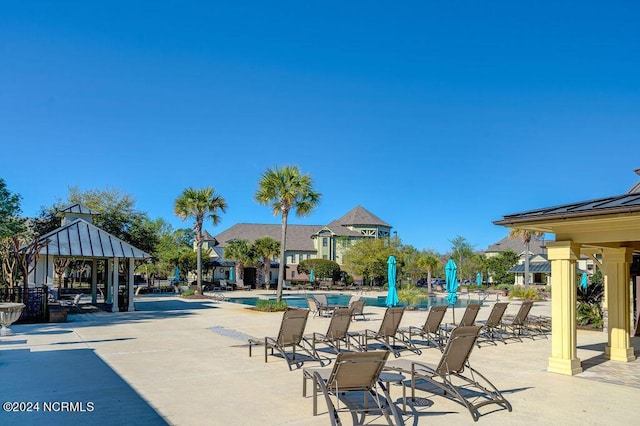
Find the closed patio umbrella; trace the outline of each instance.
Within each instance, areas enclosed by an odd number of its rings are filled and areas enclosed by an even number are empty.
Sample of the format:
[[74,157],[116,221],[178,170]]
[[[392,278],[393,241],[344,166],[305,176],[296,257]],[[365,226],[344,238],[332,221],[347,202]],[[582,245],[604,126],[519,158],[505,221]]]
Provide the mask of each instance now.
[[176,284],[180,282],[180,271],[178,267],[176,266],[174,270],[174,281]]
[[452,306],[453,310],[453,320],[455,324],[455,304],[457,301],[457,292],[458,288],[457,271],[457,266],[453,259],[449,259],[445,267],[446,279],[447,301],[448,305]]
[[481,286],[482,284],[482,274],[479,272],[477,275],[477,286]]
[[309,280],[312,284],[315,280],[315,276],[314,271],[315,270],[311,269],[309,275]]
[[582,276],[580,283],[580,287],[584,289],[586,289],[588,285],[587,273],[583,273]]
[[234,267],[232,265],[229,270],[229,279],[230,281],[234,281],[235,279],[234,275],[235,275]]
[[386,301],[386,307],[394,307],[398,305],[399,301],[396,286],[396,260],[394,256],[389,256],[388,261],[388,293]]

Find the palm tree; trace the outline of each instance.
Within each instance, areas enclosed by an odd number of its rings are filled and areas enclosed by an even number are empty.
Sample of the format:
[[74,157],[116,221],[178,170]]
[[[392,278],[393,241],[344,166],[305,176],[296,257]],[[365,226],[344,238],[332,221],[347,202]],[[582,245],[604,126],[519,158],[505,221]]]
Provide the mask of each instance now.
[[185,221],[189,216],[196,220],[193,228],[195,232],[195,241],[197,248],[197,293],[202,295],[202,228],[205,218],[211,218],[214,226],[218,224],[221,218],[217,212],[220,211],[225,213],[227,205],[225,199],[221,196],[215,193],[215,189],[212,187],[197,189],[189,187],[175,200],[174,209],[174,213]]
[[237,276],[236,280],[244,279],[244,266],[253,262],[254,256],[251,252],[251,248],[249,244],[248,240],[241,239],[239,240],[231,240],[224,250],[224,258],[235,261],[236,275]]
[[432,291],[432,287],[431,283],[432,275],[433,271],[437,268],[440,263],[439,258],[433,254],[428,252],[423,252],[420,256],[418,260],[418,265],[421,269],[426,270],[428,275],[427,278],[428,288],[428,292],[431,293]]
[[279,253],[280,249],[280,242],[270,237],[266,236],[255,240],[253,244],[253,250],[255,251],[256,255],[262,258],[263,272],[264,281],[265,289],[268,285],[268,281],[270,266],[271,259]]
[[508,236],[512,239],[516,239],[521,238],[525,245],[525,258],[524,283],[525,289],[528,289],[529,281],[529,254],[530,242],[533,237],[539,238],[543,236],[544,232],[521,229],[514,228],[510,231]]
[[295,209],[297,216],[304,216],[309,214],[318,206],[321,194],[314,191],[311,176],[307,175],[302,175],[297,166],[285,166],[281,168],[275,167],[264,172],[255,195],[256,201],[263,205],[270,205],[275,216],[281,215],[282,226],[277,293],[276,300],[281,301],[285,269],[286,236],[288,216],[291,210]]

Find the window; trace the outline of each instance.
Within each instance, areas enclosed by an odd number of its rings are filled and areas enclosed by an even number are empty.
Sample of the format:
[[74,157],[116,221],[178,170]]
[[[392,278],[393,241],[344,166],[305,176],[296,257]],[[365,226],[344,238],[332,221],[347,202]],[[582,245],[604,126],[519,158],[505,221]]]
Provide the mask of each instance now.
[[328,245],[328,239],[327,237],[323,237],[322,241],[322,245],[323,247],[327,247]]

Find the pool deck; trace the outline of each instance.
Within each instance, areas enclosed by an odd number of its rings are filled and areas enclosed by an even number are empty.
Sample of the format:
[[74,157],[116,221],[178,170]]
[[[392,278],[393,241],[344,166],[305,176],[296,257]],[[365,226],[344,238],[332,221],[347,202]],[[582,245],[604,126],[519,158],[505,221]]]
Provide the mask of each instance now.
[[[325,425],[329,423],[324,400],[319,402],[319,416],[312,416],[312,398],[302,398],[302,374],[300,370],[289,371],[284,360],[272,356],[266,364],[260,349],[249,359],[246,337],[275,336],[283,314],[256,312],[240,304],[207,300],[185,300],[169,295],[136,296],[136,311],[123,313],[98,312],[70,315],[67,323],[13,325],[14,336],[0,337],[0,374],[3,383],[2,402],[40,402],[39,412],[0,413],[0,424],[49,425],[88,422],[93,425],[137,424],[212,425]],[[607,335],[598,331],[578,330],[578,356],[583,362],[584,372],[573,377],[545,372],[552,342],[543,338],[475,348],[470,358],[472,365],[492,380],[513,405],[513,412],[486,406],[478,423],[592,425],[633,424],[640,416],[640,361],[625,363],[607,361],[602,357]],[[412,406],[404,419],[407,424],[475,424],[465,408],[442,397],[421,392],[420,405]],[[365,307],[369,321],[355,321],[350,330],[378,329],[385,308]],[[406,311],[401,326],[421,326],[424,322],[426,311]],[[325,332],[330,319],[309,317],[306,332]],[[441,356],[437,349],[426,349],[421,356],[403,352],[402,357],[435,361]],[[550,314],[550,301],[534,304],[532,314]],[[236,292],[227,293],[234,296],[260,296],[270,293],[262,291]],[[60,402],[72,402],[85,412],[69,412]],[[494,299],[480,310],[479,319],[486,319]],[[401,393],[399,386],[391,386],[392,397],[397,401]],[[516,313],[519,302],[510,303],[507,313]],[[638,356],[640,339],[632,338]],[[444,320],[450,322],[453,314],[450,309]],[[342,416],[344,424],[351,424],[348,416]],[[318,362],[308,362],[305,366],[316,367]],[[463,310],[456,309],[456,319]],[[43,402],[49,403],[45,413]]]

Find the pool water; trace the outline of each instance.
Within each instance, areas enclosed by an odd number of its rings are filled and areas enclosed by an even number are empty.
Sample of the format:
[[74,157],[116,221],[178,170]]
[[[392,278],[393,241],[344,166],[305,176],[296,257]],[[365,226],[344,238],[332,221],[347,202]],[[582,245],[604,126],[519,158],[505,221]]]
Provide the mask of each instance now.
[[[447,305],[447,300],[446,296],[432,296],[418,305],[418,309],[427,310],[430,306]],[[301,296],[283,296],[281,299],[287,302],[288,306],[296,308],[308,308],[308,304],[305,297]],[[348,305],[351,295],[349,294],[326,294],[329,305]],[[256,297],[229,297],[225,301],[253,306],[261,299]],[[363,297],[366,301],[365,306],[386,307],[386,295],[375,297]],[[478,301],[470,299],[463,299],[459,297],[455,305],[456,308],[464,308],[470,303],[478,303]],[[398,306],[405,306],[402,302]],[[275,297],[269,297],[269,299],[275,299]]]

